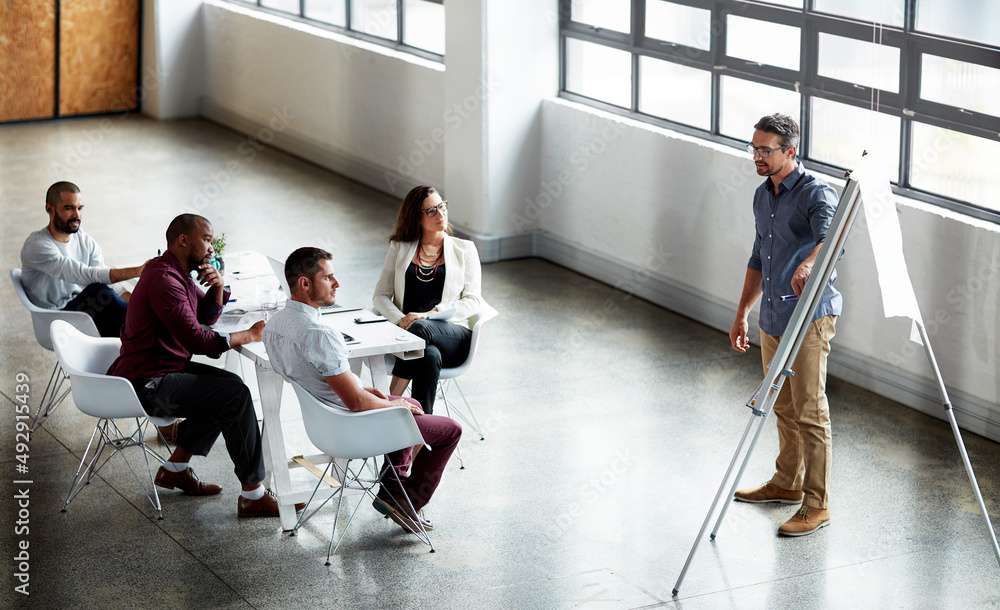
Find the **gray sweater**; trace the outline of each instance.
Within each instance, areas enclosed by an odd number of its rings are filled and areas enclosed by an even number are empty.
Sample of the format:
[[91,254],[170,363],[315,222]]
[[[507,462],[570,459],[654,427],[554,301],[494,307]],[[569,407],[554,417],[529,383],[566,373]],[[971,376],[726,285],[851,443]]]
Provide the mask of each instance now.
[[110,284],[110,269],[104,262],[102,250],[95,240],[81,230],[71,235],[68,243],[56,241],[46,227],[29,234],[21,251],[22,279],[27,295],[34,304],[44,308],[61,309],[86,286],[93,283]]

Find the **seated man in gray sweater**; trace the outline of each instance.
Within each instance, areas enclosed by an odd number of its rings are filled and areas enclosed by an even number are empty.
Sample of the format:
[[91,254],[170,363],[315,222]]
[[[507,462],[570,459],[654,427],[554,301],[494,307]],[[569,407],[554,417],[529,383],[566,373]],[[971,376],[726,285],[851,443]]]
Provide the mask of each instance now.
[[108,285],[140,276],[145,265],[125,268],[110,268],[105,265],[101,248],[96,241],[80,229],[82,204],[79,187],[69,182],[57,182],[47,190],[45,208],[49,216],[49,225],[28,235],[21,252],[22,281],[29,299],[41,308],[83,311],[91,315],[101,336],[117,337],[124,322],[128,292],[121,297]]

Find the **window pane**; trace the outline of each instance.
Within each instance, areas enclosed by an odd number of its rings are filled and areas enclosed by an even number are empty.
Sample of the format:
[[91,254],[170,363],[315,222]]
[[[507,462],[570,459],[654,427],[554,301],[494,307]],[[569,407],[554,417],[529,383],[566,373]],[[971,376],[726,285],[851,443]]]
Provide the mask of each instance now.
[[627,33],[631,31],[630,24],[630,0],[571,0],[571,20],[598,27]]
[[881,0],[874,2],[870,0],[815,0],[815,10],[856,19],[901,27],[904,22],[904,0]]
[[570,38],[566,38],[566,89],[571,92],[626,108],[631,108],[631,53]]
[[711,41],[711,11],[707,10],[684,6],[660,0],[647,0],[646,9],[646,36],[657,39],[705,50],[709,50]]
[[645,113],[692,126],[709,131],[711,124],[711,73],[709,72],[647,57],[640,57],[640,75],[639,110]]
[[1000,211],[1000,172],[996,172],[996,159],[1000,157],[1000,143],[920,123],[913,123],[913,137],[912,185],[917,188],[975,204],[993,210]]
[[899,92],[899,61],[900,53],[898,48],[871,43],[824,33],[819,33],[818,75],[886,91]]
[[442,55],[445,51],[445,5],[424,0],[404,0],[404,43]]
[[798,93],[731,77],[722,76],[721,81],[721,106],[720,133],[744,141],[750,141],[754,131],[753,127],[761,117],[775,113],[787,114],[800,122],[800,97]]
[[397,27],[396,0],[353,0],[351,4],[351,29],[371,35],[394,40],[398,39]]
[[746,60],[793,70],[799,70],[800,28],[729,15],[727,21],[727,55]]
[[1000,29],[996,28],[1000,20],[1000,3],[993,0],[917,0],[916,29],[931,33],[1000,46]]
[[931,55],[923,54],[921,68],[921,86],[920,97],[927,100],[957,107],[976,112],[1000,116],[1000,70],[992,68]]
[[346,27],[346,0],[305,0],[305,16],[309,18],[343,27]]
[[900,118],[819,98],[812,98],[810,158],[819,161],[847,169],[854,169],[858,167],[864,151],[877,152],[886,164],[886,169],[893,181],[898,181],[899,167]]
[[300,6],[299,4],[299,0],[261,0],[261,6],[278,10],[291,13],[295,15],[299,15]]

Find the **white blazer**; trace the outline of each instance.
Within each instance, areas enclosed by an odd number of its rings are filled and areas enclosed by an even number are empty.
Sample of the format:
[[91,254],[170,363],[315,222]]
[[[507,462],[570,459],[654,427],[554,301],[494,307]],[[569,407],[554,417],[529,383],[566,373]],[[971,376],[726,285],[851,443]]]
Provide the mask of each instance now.
[[[441,302],[437,307],[440,312],[454,308],[455,312],[449,321],[469,328],[469,318],[479,313],[482,322],[498,313],[481,298],[481,270],[478,252],[473,242],[446,235],[443,243],[445,278]],[[404,315],[402,309],[405,287],[405,273],[416,252],[419,242],[401,242],[391,241],[373,297],[373,304],[377,312],[396,325]]]

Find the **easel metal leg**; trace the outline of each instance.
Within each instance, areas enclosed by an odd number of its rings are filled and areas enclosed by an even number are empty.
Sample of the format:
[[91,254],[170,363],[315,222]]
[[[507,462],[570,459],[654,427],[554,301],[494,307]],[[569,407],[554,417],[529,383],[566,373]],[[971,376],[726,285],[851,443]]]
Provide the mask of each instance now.
[[[755,421],[760,420],[757,432],[754,436],[755,441],[759,434],[764,419],[754,413],[750,418],[716,495],[693,544],[672,591],[672,596],[677,596],[679,589],[711,519],[717,508],[729,481],[736,463],[741,453]],[[749,457],[751,446],[740,469],[741,475]],[[729,496],[726,500],[728,505]],[[739,479],[737,476],[737,484]]]
[[922,323],[918,321],[916,323],[928,358],[936,378],[943,403],[943,407],[947,414],[965,468],[971,485],[989,534],[994,552],[1000,566],[1000,547],[988,512],[984,501],[961,435],[948,394],[929,340],[925,329]]

